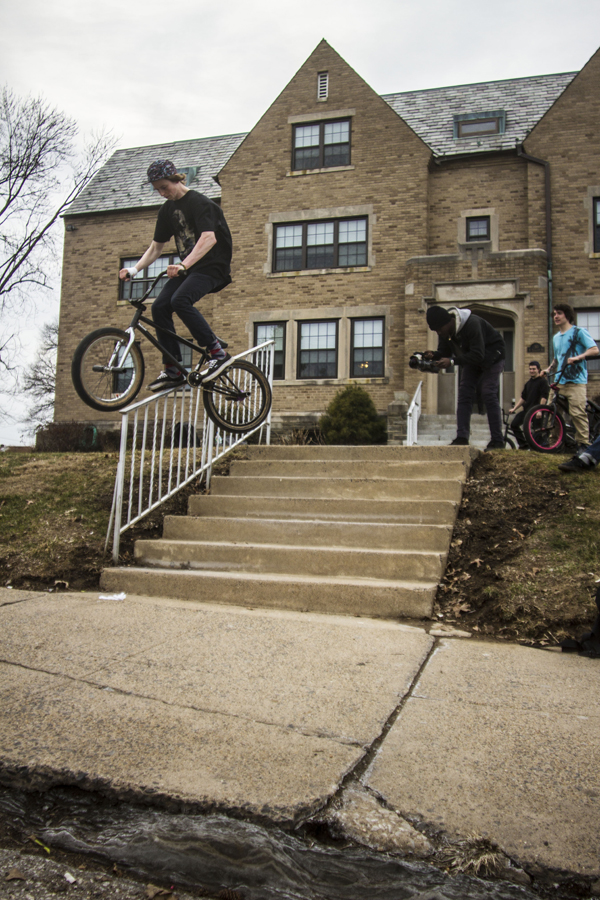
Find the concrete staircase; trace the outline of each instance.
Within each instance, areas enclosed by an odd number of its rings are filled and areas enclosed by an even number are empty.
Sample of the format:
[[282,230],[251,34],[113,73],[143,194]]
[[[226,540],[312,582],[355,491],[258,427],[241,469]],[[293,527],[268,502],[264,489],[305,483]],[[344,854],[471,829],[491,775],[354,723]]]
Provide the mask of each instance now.
[[430,615],[436,590],[445,566],[452,531],[464,484],[474,453],[469,447],[298,447],[247,447],[247,459],[232,462],[229,476],[213,477],[210,494],[190,497],[188,517],[165,517],[163,539],[137,541],[135,548],[136,566],[105,569],[100,584],[106,590],[218,603],[382,617],[421,617]]
[[[448,445],[456,436],[456,415],[442,415],[422,414],[419,420],[417,446],[439,446]],[[471,426],[470,445],[476,448],[484,450],[490,440],[490,434],[487,416],[475,414],[471,416]]]

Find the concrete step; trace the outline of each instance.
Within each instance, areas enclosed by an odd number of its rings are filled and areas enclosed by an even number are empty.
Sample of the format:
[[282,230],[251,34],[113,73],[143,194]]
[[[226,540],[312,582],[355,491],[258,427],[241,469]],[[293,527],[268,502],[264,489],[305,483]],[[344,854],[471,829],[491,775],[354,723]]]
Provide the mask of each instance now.
[[448,447],[423,450],[416,446],[386,445],[352,446],[328,445],[307,445],[301,446],[279,445],[254,445],[246,448],[249,458],[253,460],[342,460],[346,461],[359,460],[378,461],[423,460],[464,461],[469,467],[475,455],[468,447]]
[[464,479],[466,465],[464,461],[428,460],[411,459],[401,460],[388,460],[384,462],[371,460],[265,460],[234,461],[230,469],[230,476],[251,478],[256,476],[267,477],[302,477],[368,479],[386,478],[419,479],[435,478],[454,479]]
[[433,499],[374,499],[368,498],[346,499],[332,498],[276,497],[210,494],[206,495],[192,495],[189,500],[189,515],[197,517],[270,518],[282,520],[289,519],[327,519],[348,522],[359,522],[365,525],[373,523],[403,523],[412,524],[431,523],[453,527],[459,506],[458,501]]
[[415,550],[439,552],[447,552],[452,530],[448,525],[430,524],[385,523],[341,521],[332,521],[317,519],[244,518],[175,516],[167,516],[164,521],[163,538],[167,540],[208,541],[226,541],[268,544],[300,545],[307,547],[329,546],[359,548],[373,548],[381,550]]
[[236,572],[323,576],[395,580],[408,579],[415,581],[438,581],[447,555],[437,552],[402,550],[363,549],[342,547],[290,545],[205,541],[176,541],[175,540],[138,540],[135,545],[135,559],[140,565],[147,566]]
[[290,575],[271,575],[240,572],[232,573],[129,567],[104,569],[100,581],[102,590],[135,594],[245,606],[373,617],[396,618],[400,617],[421,618],[430,615],[437,586],[437,580],[432,583],[375,579],[336,578]]
[[386,478],[382,477],[374,478],[273,477],[259,476],[248,478],[229,476],[215,476],[211,481],[211,490],[213,494],[225,497],[230,494],[235,495],[299,498],[318,498],[329,497],[343,499],[441,499],[459,502],[462,494],[463,480],[456,478],[446,479],[432,476],[426,479]]

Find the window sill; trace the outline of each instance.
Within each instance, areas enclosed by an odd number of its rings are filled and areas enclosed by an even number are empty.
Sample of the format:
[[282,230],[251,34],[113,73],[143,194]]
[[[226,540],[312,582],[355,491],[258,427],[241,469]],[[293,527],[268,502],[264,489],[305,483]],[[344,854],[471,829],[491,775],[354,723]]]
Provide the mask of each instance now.
[[346,165],[348,166],[343,166],[320,168],[308,170],[291,170],[286,173],[286,177],[293,177],[318,174],[337,172],[350,171],[354,170],[355,166],[353,165]]
[[588,255],[590,259],[600,259],[600,252],[593,252]]
[[274,379],[274,385],[285,387],[312,386],[327,386],[331,385],[335,386],[342,385],[346,385],[357,381],[361,384],[389,384],[389,377],[385,376],[381,377],[359,377],[353,378],[348,376],[339,378],[330,378],[316,379],[312,378],[284,379]]
[[333,268],[314,270],[298,270],[266,273],[266,278],[296,277],[299,276],[318,276],[332,274],[347,274],[366,273],[372,270],[372,266],[365,266],[361,267]]

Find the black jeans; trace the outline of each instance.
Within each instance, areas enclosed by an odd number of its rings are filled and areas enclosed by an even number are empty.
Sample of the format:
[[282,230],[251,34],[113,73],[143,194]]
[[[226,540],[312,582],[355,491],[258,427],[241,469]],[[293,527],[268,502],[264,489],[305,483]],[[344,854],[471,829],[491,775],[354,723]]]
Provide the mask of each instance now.
[[505,362],[502,358],[489,369],[485,370],[470,365],[462,366],[457,405],[457,437],[469,439],[470,435],[470,421],[473,403],[479,386],[482,400],[485,404],[492,442],[503,442],[502,417],[498,394],[500,376],[504,369]]
[[523,433],[522,428],[523,423],[526,413],[530,407],[526,408],[520,409],[513,419],[511,425],[511,429],[517,440],[519,446],[528,446]]
[[[180,277],[169,279],[152,306],[152,318],[156,325],[166,329],[176,335],[173,319],[174,312],[186,326],[194,339],[201,347],[209,347],[215,342],[216,338],[212,330],[203,316],[194,306],[202,297],[212,292],[223,283],[216,279],[200,273],[190,273],[182,279]],[[181,360],[181,352],[179,342],[163,333],[159,333],[158,338],[163,345],[176,359]],[[170,361],[163,356],[163,361],[166,365]]]

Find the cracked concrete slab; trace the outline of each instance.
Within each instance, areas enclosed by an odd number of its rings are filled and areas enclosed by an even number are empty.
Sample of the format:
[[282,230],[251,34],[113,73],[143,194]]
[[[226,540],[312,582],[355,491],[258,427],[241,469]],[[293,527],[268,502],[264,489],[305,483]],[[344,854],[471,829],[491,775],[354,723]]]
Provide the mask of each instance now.
[[109,785],[122,794],[150,791],[201,805],[240,809],[279,820],[292,820],[321,806],[360,759],[411,686],[434,641],[421,629],[365,619],[226,607],[151,598],[129,597],[124,601],[100,601],[97,594],[35,594],[21,602],[0,606],[0,625],[3,635],[0,674],[5,726],[0,741],[0,763],[5,771],[25,767],[27,771],[88,786]]
[[593,875],[600,873],[597,835],[600,824],[600,772],[597,759],[600,740],[600,713],[596,702],[600,688],[600,661],[549,653],[513,645],[443,640],[435,651],[363,779],[365,783],[401,813],[419,817],[452,834],[477,833],[498,843],[501,849],[527,867],[538,865]]

